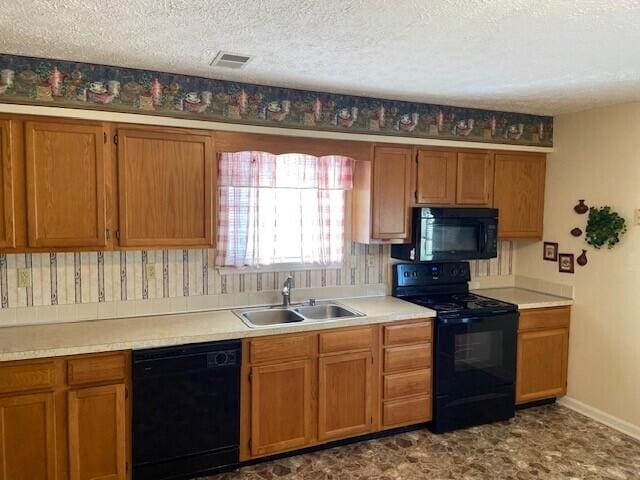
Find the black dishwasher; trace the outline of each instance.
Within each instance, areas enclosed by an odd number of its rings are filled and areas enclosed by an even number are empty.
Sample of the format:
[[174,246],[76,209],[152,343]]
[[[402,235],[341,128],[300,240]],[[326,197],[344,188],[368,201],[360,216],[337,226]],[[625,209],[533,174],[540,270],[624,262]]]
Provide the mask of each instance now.
[[133,480],[161,480],[190,478],[214,472],[239,463],[239,421],[241,344],[238,340],[133,351],[133,446]]

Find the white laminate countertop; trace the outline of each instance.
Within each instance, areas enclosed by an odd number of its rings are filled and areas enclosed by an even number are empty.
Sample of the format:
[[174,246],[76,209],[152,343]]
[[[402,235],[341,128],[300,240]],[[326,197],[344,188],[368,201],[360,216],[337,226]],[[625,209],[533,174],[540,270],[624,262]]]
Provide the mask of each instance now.
[[514,287],[508,287],[504,288],[491,288],[474,290],[473,293],[518,305],[519,310],[539,308],[566,306],[573,305],[573,300],[569,298],[557,296],[535,291]]
[[341,299],[337,301],[360,312],[366,316],[321,323],[291,324],[284,327],[249,328],[230,310],[224,310],[79,322],[73,323],[0,328],[0,361],[27,359],[131,349],[137,349],[278,334],[317,330],[433,317],[437,314],[432,310],[388,296]]

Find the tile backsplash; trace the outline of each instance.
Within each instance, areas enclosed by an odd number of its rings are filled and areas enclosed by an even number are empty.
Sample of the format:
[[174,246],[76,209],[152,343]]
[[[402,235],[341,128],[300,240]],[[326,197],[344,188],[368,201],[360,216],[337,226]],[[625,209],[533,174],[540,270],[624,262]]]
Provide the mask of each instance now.
[[[279,292],[287,275],[293,275],[294,295],[297,290],[302,299],[308,296],[329,297],[370,295],[389,293],[390,275],[390,247],[352,243],[341,268],[321,268],[272,271],[237,271],[214,268],[214,250],[208,249],[49,253],[0,254],[0,326],[23,324],[60,322],[155,313],[166,313],[207,308],[218,308],[277,301]],[[471,262],[472,277],[512,275],[514,251],[512,242],[501,242],[497,259]]]
[[[353,243],[345,265],[337,268],[299,270],[235,272],[213,268],[214,252],[210,249],[119,251],[113,252],[91,252],[6,254],[0,255],[0,291],[2,308],[106,302],[257,292],[280,289],[287,275],[293,275],[295,288],[314,288],[370,284],[384,284],[389,254],[389,247],[360,245]],[[19,286],[20,276],[28,279],[27,286]]]

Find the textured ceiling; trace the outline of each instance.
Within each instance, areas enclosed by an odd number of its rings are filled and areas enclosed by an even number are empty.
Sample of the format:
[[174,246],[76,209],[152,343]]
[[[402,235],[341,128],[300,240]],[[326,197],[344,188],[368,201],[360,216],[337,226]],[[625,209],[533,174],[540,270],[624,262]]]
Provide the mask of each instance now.
[[[133,67],[280,86],[534,113],[555,114],[611,103],[640,100],[640,1],[548,0],[246,0],[5,0],[0,3],[0,52]],[[218,49],[257,56],[243,71],[231,71],[208,66]]]

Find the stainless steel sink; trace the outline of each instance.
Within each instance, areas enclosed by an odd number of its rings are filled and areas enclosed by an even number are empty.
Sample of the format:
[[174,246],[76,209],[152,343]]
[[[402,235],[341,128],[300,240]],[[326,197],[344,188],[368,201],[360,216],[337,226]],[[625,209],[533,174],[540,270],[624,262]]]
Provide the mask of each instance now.
[[336,302],[319,302],[316,304],[303,304],[293,305],[286,307],[274,305],[275,306],[258,307],[234,310],[232,311],[250,328],[283,327],[289,324],[312,323],[317,323],[335,321],[342,319],[361,317],[365,315]]
[[328,303],[326,304],[321,304],[298,307],[294,309],[296,312],[308,319],[317,320],[321,320],[341,318],[349,318],[362,316],[364,315],[351,310],[344,306],[333,303]]
[[291,309],[263,309],[259,310],[252,310],[241,312],[241,318],[250,326],[273,326],[291,323],[302,322],[304,318]]

